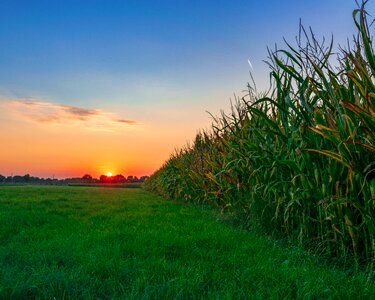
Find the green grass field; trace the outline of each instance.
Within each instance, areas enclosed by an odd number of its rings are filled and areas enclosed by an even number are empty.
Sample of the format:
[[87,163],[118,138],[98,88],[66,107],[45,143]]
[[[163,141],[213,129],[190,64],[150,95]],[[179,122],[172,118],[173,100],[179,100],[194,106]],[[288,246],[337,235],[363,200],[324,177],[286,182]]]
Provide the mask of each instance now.
[[241,230],[223,221],[219,214],[208,210],[165,200],[141,189],[119,189],[75,187],[29,186],[15,187],[0,187],[0,299],[23,299],[27,298],[58,299],[104,299],[108,298],[135,299],[265,299],[273,298],[336,299],[350,298],[369,299],[375,295],[375,282],[363,273],[347,271],[328,265],[297,248],[285,246],[258,233]]

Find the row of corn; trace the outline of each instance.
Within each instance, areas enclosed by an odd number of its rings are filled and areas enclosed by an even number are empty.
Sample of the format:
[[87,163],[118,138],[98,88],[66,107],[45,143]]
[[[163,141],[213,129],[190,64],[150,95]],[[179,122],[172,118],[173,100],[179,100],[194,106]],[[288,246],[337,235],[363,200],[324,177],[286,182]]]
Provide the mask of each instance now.
[[214,118],[211,130],[199,132],[193,143],[176,152],[145,184],[146,188],[169,198],[190,200],[213,204],[243,213],[269,231],[285,234],[289,238],[316,247],[332,255],[349,255],[372,263],[375,257],[375,59],[364,3],[360,8],[353,12],[353,18],[358,31],[351,44],[334,54],[332,42],[318,41],[312,31],[301,27],[294,47],[286,42],[285,49],[269,51],[268,64],[270,69],[271,89],[262,96],[255,92],[255,84],[248,85],[248,94],[235,102],[230,113]]

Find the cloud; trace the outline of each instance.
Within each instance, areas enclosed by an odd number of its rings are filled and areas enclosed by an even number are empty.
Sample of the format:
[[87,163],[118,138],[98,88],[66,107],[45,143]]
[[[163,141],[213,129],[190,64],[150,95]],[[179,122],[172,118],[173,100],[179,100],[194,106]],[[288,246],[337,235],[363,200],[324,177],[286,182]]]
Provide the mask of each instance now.
[[3,105],[12,110],[16,115],[38,123],[49,123],[66,124],[85,123],[86,126],[90,128],[95,128],[103,130],[109,130],[120,129],[121,127],[138,125],[139,123],[135,121],[119,117],[117,114],[99,109],[89,109],[81,107],[68,105],[59,104],[51,102],[41,101],[37,99],[27,98],[19,98],[4,101]]
[[120,123],[125,123],[130,125],[137,124],[137,122],[132,120],[124,119],[117,119],[116,121]]
[[80,120],[86,120],[91,116],[97,115],[100,113],[96,110],[92,110],[78,107],[70,106],[61,106],[62,109],[66,111],[65,112],[76,118]]

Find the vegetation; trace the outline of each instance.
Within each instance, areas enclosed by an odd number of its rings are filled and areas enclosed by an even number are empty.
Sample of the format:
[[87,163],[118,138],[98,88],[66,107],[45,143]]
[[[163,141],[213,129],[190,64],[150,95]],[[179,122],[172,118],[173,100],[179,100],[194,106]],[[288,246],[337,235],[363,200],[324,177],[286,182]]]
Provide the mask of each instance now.
[[211,211],[162,199],[141,189],[120,189],[46,186],[1,186],[0,194],[0,299],[7,299],[125,299],[188,299],[209,298],[242,299],[246,298],[261,299],[277,298],[332,299],[368,299],[375,294],[375,283],[361,272],[350,274],[330,266],[317,263],[313,257],[296,248],[275,243],[264,236],[239,230],[224,222],[221,215],[216,215]]
[[141,176],[140,178],[131,175],[126,177],[120,174],[113,176],[100,175],[99,179],[95,178],[88,174],[81,177],[66,178],[62,179],[50,178],[42,178],[31,176],[28,174],[21,176],[22,175],[8,176],[6,177],[0,174],[0,184],[35,184],[39,185],[43,184],[50,185],[54,185],[77,184],[95,186],[103,184],[108,184],[120,186],[121,185],[125,186],[129,186],[135,184],[139,186],[146,180],[147,180],[149,176]]
[[318,42],[312,31],[306,31],[301,25],[296,47],[286,42],[286,49],[270,51],[268,63],[270,69],[271,87],[269,92],[261,96],[256,93],[255,84],[249,85],[249,94],[236,102],[231,113],[215,118],[211,130],[199,133],[192,146],[187,146],[173,155],[146,183],[146,188],[171,199],[185,199],[212,204],[244,214],[269,232],[276,232],[329,255],[343,257],[354,257],[356,262],[364,262],[374,271],[375,251],[375,117],[375,57],[368,24],[364,1],[359,9],[353,11],[353,17],[358,33],[352,45],[345,49],[341,48],[334,61],[333,41],[328,46],[324,41]]

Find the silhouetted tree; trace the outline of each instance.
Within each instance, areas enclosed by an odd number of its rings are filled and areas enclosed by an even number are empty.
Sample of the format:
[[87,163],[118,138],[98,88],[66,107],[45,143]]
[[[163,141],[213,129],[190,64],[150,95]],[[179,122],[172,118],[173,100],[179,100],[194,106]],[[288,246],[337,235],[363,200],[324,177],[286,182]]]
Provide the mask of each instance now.
[[118,175],[112,177],[111,180],[112,178],[112,183],[123,183],[127,180],[125,178],[122,174],[118,174]]
[[150,176],[141,176],[139,180],[139,181],[143,182],[147,180],[149,177]]
[[22,183],[23,181],[23,176],[17,175],[15,176],[13,176],[13,180],[11,180],[15,183]]
[[94,178],[90,175],[86,174],[82,177],[69,178],[61,179],[61,180],[53,178],[42,178],[30,176],[30,174],[26,174],[22,176],[21,175],[9,176],[6,177],[0,174],[0,184],[11,183],[19,183],[42,184],[49,184],[53,185],[60,184],[69,184],[92,183],[123,183],[130,182],[128,183],[137,182],[142,182],[147,180],[148,176],[143,176],[139,178],[135,176],[128,176],[127,179],[124,175],[120,174],[112,176],[101,175],[99,179]]
[[85,174],[82,178],[82,182],[85,183],[92,183],[93,181],[93,179],[91,175],[87,174]]
[[101,175],[100,178],[99,177],[101,183],[110,183],[110,177],[109,177],[105,175]]
[[25,174],[23,177],[23,182],[28,183],[30,182],[30,174]]

